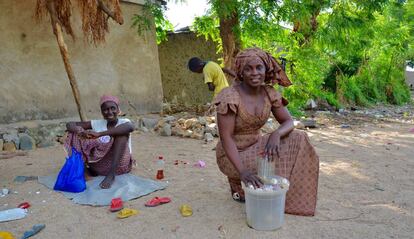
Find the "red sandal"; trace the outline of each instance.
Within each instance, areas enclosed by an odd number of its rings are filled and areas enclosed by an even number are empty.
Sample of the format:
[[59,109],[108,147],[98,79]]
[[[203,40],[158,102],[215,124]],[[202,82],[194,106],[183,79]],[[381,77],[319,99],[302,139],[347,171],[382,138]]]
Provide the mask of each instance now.
[[122,198],[113,198],[111,202],[110,209],[108,209],[112,212],[115,212],[120,210],[123,209],[123,205]]
[[19,203],[18,208],[26,209],[30,207],[31,206],[28,202],[24,202],[20,204]]
[[168,197],[155,197],[153,198],[147,202],[146,201],[145,206],[149,207],[153,207],[163,204],[168,203],[172,200]]

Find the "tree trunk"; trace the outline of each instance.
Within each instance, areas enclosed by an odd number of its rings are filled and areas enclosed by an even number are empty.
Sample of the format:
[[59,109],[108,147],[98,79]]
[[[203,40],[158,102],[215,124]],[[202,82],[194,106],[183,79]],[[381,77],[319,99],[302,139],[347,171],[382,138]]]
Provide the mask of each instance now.
[[72,91],[81,121],[86,121],[86,118],[81,106],[81,100],[79,91],[77,83],[70,63],[69,58],[68,50],[63,37],[62,29],[57,18],[56,14],[52,5],[53,4],[50,0],[48,3],[48,8],[51,19],[54,34],[55,34],[60,51],[64,64],[69,80],[71,87]]
[[[226,68],[231,68],[233,64],[235,56],[238,54],[241,48],[240,29],[238,13],[236,8],[234,8],[231,13],[228,13],[225,15],[220,16],[220,24],[219,28],[220,32],[220,36],[222,40],[223,54],[224,64]],[[222,1],[221,0],[222,4],[227,4],[228,1]]]

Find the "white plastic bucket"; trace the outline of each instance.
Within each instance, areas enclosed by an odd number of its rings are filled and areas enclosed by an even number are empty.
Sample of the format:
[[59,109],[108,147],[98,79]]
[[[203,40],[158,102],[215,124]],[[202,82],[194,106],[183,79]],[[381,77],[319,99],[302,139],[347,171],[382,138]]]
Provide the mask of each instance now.
[[[245,200],[247,219],[247,224],[254,229],[259,230],[275,230],[279,228],[283,225],[284,221],[285,201],[286,193],[288,190],[288,188],[281,188],[277,190],[272,190],[268,191],[264,190],[257,190],[249,188],[242,184],[245,194]],[[282,177],[275,177],[279,180]]]

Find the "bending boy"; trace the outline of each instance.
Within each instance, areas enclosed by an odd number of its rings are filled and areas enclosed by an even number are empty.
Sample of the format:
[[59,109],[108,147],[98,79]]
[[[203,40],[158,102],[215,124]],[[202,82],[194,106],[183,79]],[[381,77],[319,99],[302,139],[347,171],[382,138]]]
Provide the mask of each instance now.
[[218,64],[212,61],[204,61],[197,57],[192,57],[188,62],[188,67],[192,72],[197,73],[202,73],[204,76],[204,83],[207,83],[209,91],[214,91],[214,97],[223,89],[229,86],[226,77],[224,73],[231,75],[232,77],[236,77],[235,76],[234,72],[230,70],[225,68],[221,68]]

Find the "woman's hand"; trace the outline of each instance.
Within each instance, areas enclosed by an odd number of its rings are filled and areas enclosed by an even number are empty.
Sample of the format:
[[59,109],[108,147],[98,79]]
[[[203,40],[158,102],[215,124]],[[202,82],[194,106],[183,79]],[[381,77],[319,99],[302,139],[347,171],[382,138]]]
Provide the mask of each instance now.
[[95,139],[100,137],[101,135],[100,133],[90,130],[85,130],[87,131],[83,131],[79,133],[79,136],[83,138],[90,139]]
[[273,161],[275,156],[279,157],[279,153],[280,139],[281,138],[280,134],[276,131],[274,131],[269,137],[268,141],[265,147],[265,154],[268,156],[269,160]]
[[259,188],[263,185],[260,179],[257,175],[254,174],[250,171],[246,169],[247,170],[243,170],[240,174],[240,178],[242,182],[243,181],[246,186],[250,184],[254,186],[252,187]]
[[96,132],[91,130],[87,130],[86,132],[85,130],[85,134],[86,138],[91,139],[95,139],[100,137],[102,135],[98,132]]

